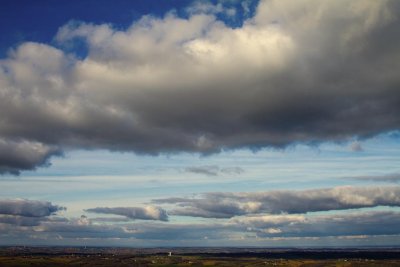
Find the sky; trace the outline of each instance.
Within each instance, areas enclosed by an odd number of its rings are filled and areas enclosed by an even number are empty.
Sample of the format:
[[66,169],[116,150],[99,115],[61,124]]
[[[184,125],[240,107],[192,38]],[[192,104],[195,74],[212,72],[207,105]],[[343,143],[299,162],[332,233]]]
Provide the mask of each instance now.
[[167,246],[310,247],[400,246],[400,2],[395,0],[325,0],[242,0],[194,1],[190,0],[98,1],[3,0],[0,10],[0,245],[104,246],[153,247]]

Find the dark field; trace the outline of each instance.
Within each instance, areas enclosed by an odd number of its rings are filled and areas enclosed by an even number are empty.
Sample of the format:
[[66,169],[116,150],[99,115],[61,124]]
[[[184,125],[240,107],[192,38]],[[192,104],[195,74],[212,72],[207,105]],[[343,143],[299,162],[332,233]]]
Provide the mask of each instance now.
[[[152,249],[100,248],[34,248],[9,247],[0,249],[0,266],[144,266],[164,267],[171,266],[244,266],[254,267],[259,266],[348,266],[400,266],[400,250],[394,249],[367,249],[357,250],[353,249],[339,250],[328,249],[324,250],[310,249],[232,249],[215,248],[213,249],[197,248]],[[172,251],[172,256],[168,256],[168,251]]]

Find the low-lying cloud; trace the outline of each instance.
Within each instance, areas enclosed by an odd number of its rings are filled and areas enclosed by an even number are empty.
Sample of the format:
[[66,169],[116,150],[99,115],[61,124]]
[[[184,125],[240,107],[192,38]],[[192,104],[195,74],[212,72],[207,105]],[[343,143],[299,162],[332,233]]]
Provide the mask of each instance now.
[[347,236],[370,235],[395,235],[399,234],[400,229],[399,225],[400,219],[399,213],[387,211],[375,211],[373,212],[342,214],[338,214],[321,216],[299,217],[293,215],[280,218],[276,218],[268,216],[252,217],[236,220],[236,222],[244,226],[251,232],[255,232],[258,237],[311,237],[334,236]]
[[[291,0],[261,0],[253,17],[249,17],[239,28],[230,28],[208,11],[198,10],[184,19],[170,12],[163,18],[146,16],[122,31],[109,25],[73,22],[61,27],[56,36],[57,47],[46,44],[25,42],[10,52],[8,58],[0,60],[0,173],[14,173],[46,165],[49,157],[65,149],[104,149],[154,154],[185,151],[205,153],[240,147],[284,146],[296,142],[335,141],[358,137],[365,137],[400,128],[399,57],[399,1],[391,0],[378,1],[370,0],[341,1]],[[88,54],[82,58],[61,49],[65,46],[74,48],[77,38],[87,46]]]
[[152,220],[168,221],[168,217],[167,212],[163,209],[158,207],[152,206],[148,206],[144,207],[112,207],[114,208],[106,207],[100,207],[88,209],[84,210],[87,212],[105,214],[110,214],[123,216],[127,217],[131,219]]
[[241,215],[267,213],[270,214],[299,214],[311,212],[352,209],[370,207],[383,206],[400,207],[400,187],[356,187],[346,186],[323,189],[317,189],[298,191],[293,190],[279,191],[273,191],[249,193],[207,193],[199,198],[170,198],[153,200],[154,203],[161,204],[174,204],[176,207],[169,211],[169,215],[174,215],[209,218],[230,218]]
[[14,224],[0,224],[0,243],[9,238],[22,239],[29,242],[35,242],[38,238],[48,244],[53,244],[60,240],[64,243],[73,240],[81,242],[83,238],[90,244],[95,244],[99,241],[118,239],[122,243],[124,238],[129,240],[130,244],[143,244],[143,242],[155,242],[153,244],[207,244],[207,240],[222,240],[237,244],[264,239],[269,240],[291,238],[302,238],[313,237],[317,238],[334,237],[356,238],[361,236],[367,239],[374,236],[400,235],[400,213],[391,211],[374,211],[368,212],[343,213],[313,216],[301,215],[282,215],[244,216],[218,223],[176,223],[142,222],[127,224],[108,224],[92,223],[90,219],[84,216],[67,220],[56,220],[44,222],[37,226],[22,226]]

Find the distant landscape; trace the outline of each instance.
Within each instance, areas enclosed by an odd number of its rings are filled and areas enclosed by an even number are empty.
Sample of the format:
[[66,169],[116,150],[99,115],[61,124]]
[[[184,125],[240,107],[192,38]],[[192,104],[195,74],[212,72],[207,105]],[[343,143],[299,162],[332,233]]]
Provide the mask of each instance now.
[[400,248],[388,248],[330,249],[268,248],[107,248],[85,247],[1,247],[0,252],[0,266],[139,266],[143,267],[148,266],[231,266],[294,266],[298,267],[307,266],[400,266]]

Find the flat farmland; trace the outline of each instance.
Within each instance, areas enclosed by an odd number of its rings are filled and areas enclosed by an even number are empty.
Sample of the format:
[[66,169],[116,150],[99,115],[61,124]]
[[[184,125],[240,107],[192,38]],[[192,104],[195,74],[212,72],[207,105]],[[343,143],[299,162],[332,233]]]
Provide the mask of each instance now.
[[129,249],[123,248],[119,249],[93,248],[88,249],[76,248],[3,248],[0,252],[0,266],[115,266],[165,267],[172,266],[201,266],[230,267],[234,266],[247,267],[272,266],[314,267],[321,266],[378,266],[400,266],[400,255],[397,250],[299,250],[268,250],[212,249],[175,249],[171,257],[167,249]]

